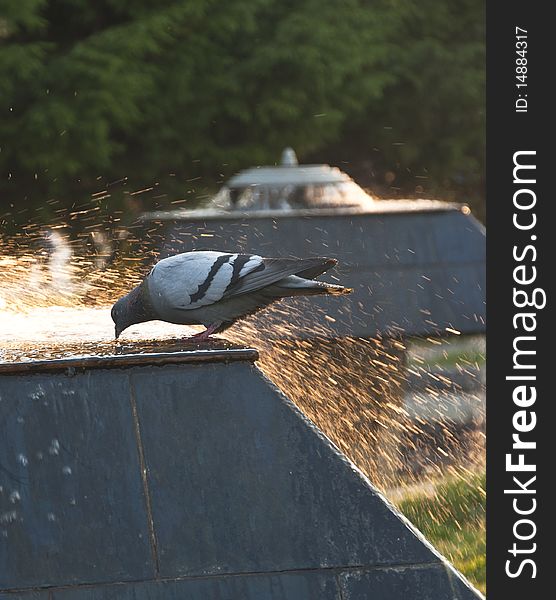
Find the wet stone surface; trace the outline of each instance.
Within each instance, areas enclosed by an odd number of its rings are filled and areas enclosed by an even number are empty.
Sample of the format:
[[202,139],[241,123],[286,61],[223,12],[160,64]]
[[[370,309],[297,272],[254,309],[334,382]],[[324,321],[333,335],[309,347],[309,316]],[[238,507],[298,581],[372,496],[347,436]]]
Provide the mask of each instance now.
[[6,594],[0,593],[0,600],[50,600],[48,590],[43,592],[30,592],[12,593]]
[[70,378],[61,375],[56,377],[42,375],[2,377],[0,381],[0,437],[3,441],[0,456],[0,589],[150,577],[153,573],[150,557],[147,522],[134,429],[129,403],[128,381],[114,372],[96,371]]
[[266,574],[230,577],[220,577],[211,579],[162,582],[154,582],[89,589],[77,589],[53,592],[53,600],[184,600],[266,600],[338,600],[335,580],[333,574],[321,573],[313,573],[301,574]]
[[40,360],[50,360],[88,356],[116,356],[124,354],[161,353],[195,350],[226,349],[231,347],[231,343],[219,336],[203,343],[190,338],[204,327],[195,328],[156,321],[132,326],[116,341],[114,337],[114,326],[110,316],[110,307],[80,307],[76,308],[62,307],[44,307],[33,309],[25,313],[10,313],[0,311],[0,363],[26,362]]
[[353,572],[344,574],[340,577],[340,583],[343,600],[401,600],[419,598],[419,600],[459,599],[477,598],[477,596],[455,596],[447,570],[443,565],[432,565],[427,567],[386,569],[381,570]]
[[92,370],[73,374],[50,372],[0,377],[0,439],[5,440],[0,458],[0,591],[51,587],[51,598],[204,598],[275,600],[335,599],[345,598],[411,598],[426,600],[465,600],[476,595],[466,588],[457,596],[440,559],[303,414],[248,361],[227,364],[223,362]]

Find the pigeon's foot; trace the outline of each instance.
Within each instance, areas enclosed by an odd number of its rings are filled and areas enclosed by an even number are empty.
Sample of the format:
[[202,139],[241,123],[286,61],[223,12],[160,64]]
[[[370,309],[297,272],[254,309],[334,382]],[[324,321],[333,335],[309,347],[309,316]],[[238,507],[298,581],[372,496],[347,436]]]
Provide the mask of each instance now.
[[211,323],[205,331],[198,333],[190,337],[189,339],[197,341],[207,341],[212,334],[218,329],[221,323]]

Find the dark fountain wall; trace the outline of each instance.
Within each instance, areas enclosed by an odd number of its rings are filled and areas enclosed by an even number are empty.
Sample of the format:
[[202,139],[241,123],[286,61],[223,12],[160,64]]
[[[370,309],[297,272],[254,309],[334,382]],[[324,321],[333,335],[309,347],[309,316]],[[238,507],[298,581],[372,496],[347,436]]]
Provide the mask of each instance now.
[[35,372],[4,371],[0,378],[0,598],[68,600],[72,599],[305,600],[361,600],[365,599],[464,600],[480,597],[384,499],[361,474],[252,364],[255,352],[211,351],[203,355],[179,353],[162,365],[117,365],[103,360],[69,362],[70,369],[46,363],[27,367]]

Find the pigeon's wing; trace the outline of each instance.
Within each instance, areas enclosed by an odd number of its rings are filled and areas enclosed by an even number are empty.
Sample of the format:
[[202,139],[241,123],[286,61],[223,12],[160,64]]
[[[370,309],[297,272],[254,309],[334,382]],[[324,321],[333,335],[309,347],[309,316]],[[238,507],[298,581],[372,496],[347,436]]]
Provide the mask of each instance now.
[[302,277],[314,277],[324,272],[336,264],[336,260],[320,257],[306,259],[288,258],[263,258],[261,263],[258,267],[239,277],[235,283],[231,283],[229,287],[224,294],[223,299],[230,298],[245,294],[254,293],[274,284],[283,279],[292,275],[298,275]]
[[211,251],[183,253],[161,260],[153,269],[147,278],[148,287],[152,303],[162,315],[169,310],[194,310],[246,294],[253,294],[291,275],[298,275],[304,277],[314,277],[335,265],[335,260],[319,257],[307,259],[283,258],[263,258],[257,255],[245,254],[229,254]]
[[221,300],[229,289],[234,286],[244,277],[263,266],[263,258],[257,255],[229,254],[218,252],[206,251],[184,253],[164,259],[157,263],[147,278],[148,287],[152,302],[163,312],[167,309],[192,310],[213,304]]

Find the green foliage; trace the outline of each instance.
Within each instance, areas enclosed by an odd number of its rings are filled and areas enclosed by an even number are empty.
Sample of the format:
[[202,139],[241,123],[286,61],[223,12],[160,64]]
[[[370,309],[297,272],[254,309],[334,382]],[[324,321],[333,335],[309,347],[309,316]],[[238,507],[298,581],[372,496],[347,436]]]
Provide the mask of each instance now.
[[394,178],[392,192],[399,188],[402,195],[413,195],[419,186],[428,194],[469,202],[482,218],[484,211],[485,116],[484,112],[485,54],[484,2],[480,0],[454,0],[442,3],[432,0],[391,0],[382,4],[382,9],[393,22],[387,41],[389,48],[388,58],[380,66],[392,75],[392,83],[384,88],[380,99],[370,102],[364,116],[350,123],[340,143],[341,147],[352,146],[352,158],[371,157],[373,170],[379,174],[387,172]]
[[[0,21],[0,141],[0,202],[39,204],[54,196],[70,203],[97,190],[99,175],[105,182],[128,176],[130,185],[160,184],[170,190],[170,199],[187,188],[185,180],[199,176],[211,184],[241,167],[275,161],[284,145],[293,145],[301,157],[341,147],[355,161],[378,157],[372,148],[380,148],[379,168],[422,174],[426,168],[432,184],[447,187],[457,180],[475,184],[480,179],[483,160],[483,6],[479,0],[456,0],[444,4],[430,1],[362,0],[227,0],[3,0]],[[168,174],[177,174],[170,189]]]
[[438,549],[441,553],[454,563],[456,567],[480,589],[484,592],[486,585],[486,571],[485,474],[481,473],[465,480],[457,479],[449,479],[437,485],[433,494],[425,493],[406,498],[399,503],[399,509]]

